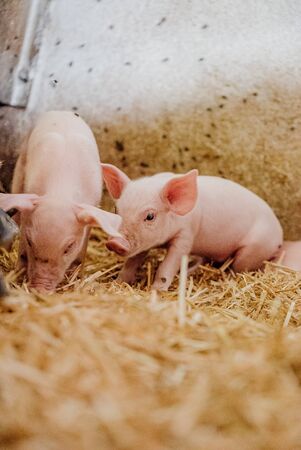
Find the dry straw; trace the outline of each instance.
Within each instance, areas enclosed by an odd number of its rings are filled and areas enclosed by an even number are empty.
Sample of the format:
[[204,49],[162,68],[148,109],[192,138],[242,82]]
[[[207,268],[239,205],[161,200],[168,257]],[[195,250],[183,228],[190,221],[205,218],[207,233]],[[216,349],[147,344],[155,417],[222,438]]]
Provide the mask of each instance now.
[[152,251],[140,272],[136,286],[120,285],[114,281],[123,261],[105,249],[103,235],[95,230],[90,243],[83,279],[78,277],[79,269],[69,273],[55,295],[47,296],[29,293],[25,283],[21,284],[23,275],[14,272],[16,252],[1,254],[1,263],[12,288],[12,296],[1,304],[0,331],[0,450],[100,450],[115,449],[178,450],[301,449],[301,331],[301,275],[277,265],[267,264],[264,272],[234,275],[230,268],[231,260],[219,269],[207,265],[199,267],[195,274],[186,279],[187,261],[183,259],[181,287],[179,292],[177,278],[168,294],[149,290],[161,252]]
[[182,257],[180,271],[179,285],[178,292],[179,290],[178,299],[178,322],[180,327],[184,326],[185,325],[186,315],[186,287],[187,277],[188,261],[188,257],[189,256],[185,255]]

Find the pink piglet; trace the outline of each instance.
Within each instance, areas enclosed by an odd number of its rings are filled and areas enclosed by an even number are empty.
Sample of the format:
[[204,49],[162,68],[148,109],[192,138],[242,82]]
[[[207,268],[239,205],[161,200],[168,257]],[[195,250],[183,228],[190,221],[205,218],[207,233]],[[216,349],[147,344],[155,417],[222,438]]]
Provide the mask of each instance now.
[[234,258],[232,266],[235,271],[254,270],[260,268],[265,260],[271,259],[282,245],[283,235],[281,225],[269,205],[252,192],[236,183],[222,178],[207,176],[198,176],[197,170],[193,170],[181,176],[171,173],[160,173],[156,175],[133,180],[115,166],[108,164],[102,164],[105,183],[112,197],[116,202],[117,212],[123,218],[120,232],[123,238],[113,237],[107,243],[108,248],[127,257],[119,278],[129,283],[134,282],[137,268],[141,265],[149,249],[164,245],[168,247],[166,257],[157,270],[153,285],[154,289],[167,290],[179,269],[182,255],[196,255],[211,261],[222,262],[230,257]]
[[279,253],[275,259],[275,262],[280,264],[293,270],[301,273],[301,241],[284,241],[283,245],[280,250]]
[[66,271],[74,261],[82,259],[85,253],[90,227],[95,226],[101,227],[111,236],[121,236],[118,232],[121,222],[120,216],[96,208],[102,197],[102,175],[98,150],[92,131],[84,121],[72,112],[62,111],[51,111],[43,114],[24,143],[16,165],[13,181],[12,194],[0,194],[0,207],[6,211],[15,207],[20,213],[19,219],[21,227],[20,254],[26,264],[30,286],[40,291],[53,291],[62,280]]

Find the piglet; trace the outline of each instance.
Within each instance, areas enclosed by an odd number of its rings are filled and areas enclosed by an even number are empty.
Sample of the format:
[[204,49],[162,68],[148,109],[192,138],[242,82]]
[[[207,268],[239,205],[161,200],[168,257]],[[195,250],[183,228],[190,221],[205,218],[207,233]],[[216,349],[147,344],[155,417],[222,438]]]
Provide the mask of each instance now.
[[90,226],[100,226],[110,235],[119,236],[118,230],[121,220],[119,216],[97,208],[102,196],[102,176],[97,145],[91,129],[77,114],[64,111],[52,111],[43,114],[24,143],[14,171],[12,194],[0,194],[0,207],[6,211],[15,208],[20,214],[21,235],[20,242],[20,255],[27,267],[29,285],[37,290],[45,292],[53,291],[62,280],[66,271],[73,262],[81,260],[85,253]]
[[176,175],[172,173],[163,173],[131,181],[128,176],[116,167],[109,164],[102,164],[105,183],[112,197],[116,202],[117,212],[122,217],[121,238],[111,238],[107,244],[108,248],[128,258],[120,274],[120,280],[130,283],[135,281],[136,270],[142,263],[146,253],[150,248],[167,245],[167,254],[157,271],[153,285],[154,289],[167,290],[179,269],[182,255],[198,255],[210,261],[223,262],[230,257],[234,258],[232,266],[235,271],[255,270],[261,267],[264,261],[272,258],[282,244],[283,238],[282,228],[271,208],[259,197],[239,184],[222,178],[207,176],[198,176],[198,170],[193,170],[183,175]]
[[[12,243],[16,235],[18,234],[19,230],[16,224],[9,215],[5,213],[1,208],[0,210],[0,246],[8,250],[9,250]],[[0,298],[8,294],[8,293],[2,274],[0,274]]]
[[301,241],[284,241],[283,245],[279,253],[275,259],[276,264],[278,261],[282,265],[291,269],[298,272],[301,272]]

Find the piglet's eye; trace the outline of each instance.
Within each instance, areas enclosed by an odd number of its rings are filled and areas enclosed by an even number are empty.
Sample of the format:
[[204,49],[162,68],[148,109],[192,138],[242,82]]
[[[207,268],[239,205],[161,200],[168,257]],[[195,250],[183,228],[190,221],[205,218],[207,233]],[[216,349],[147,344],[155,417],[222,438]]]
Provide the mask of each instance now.
[[27,242],[30,248],[31,246],[32,248],[32,243],[31,239],[27,237]]
[[150,221],[154,220],[155,216],[154,213],[148,213],[144,220],[146,221]]
[[68,245],[65,249],[64,252],[64,254],[68,254],[72,249],[75,243],[75,241],[74,241],[69,244]]

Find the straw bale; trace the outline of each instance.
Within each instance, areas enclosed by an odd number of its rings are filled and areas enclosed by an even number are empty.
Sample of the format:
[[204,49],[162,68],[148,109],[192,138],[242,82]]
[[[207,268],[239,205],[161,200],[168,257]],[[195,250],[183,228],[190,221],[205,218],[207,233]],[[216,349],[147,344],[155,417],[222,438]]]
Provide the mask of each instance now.
[[49,296],[29,293],[24,275],[15,273],[16,248],[9,254],[2,250],[1,264],[12,289],[12,296],[1,301],[0,331],[0,450],[55,450],[132,449],[160,450],[301,449],[301,331],[301,275],[274,264],[267,264],[264,271],[234,275],[226,264],[219,269],[207,265],[199,267],[194,275],[187,279],[185,308],[179,309],[178,278],[168,293],[151,292],[149,288],[158,260],[163,257],[162,251],[151,251],[135,286],[120,285],[114,280],[122,264],[122,259],[108,252],[104,245],[104,235],[95,230],[90,243],[83,278],[78,277],[79,269],[68,274],[56,293]]

